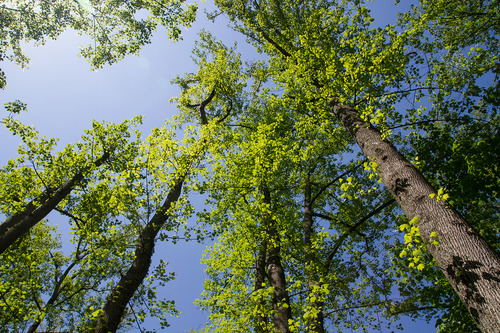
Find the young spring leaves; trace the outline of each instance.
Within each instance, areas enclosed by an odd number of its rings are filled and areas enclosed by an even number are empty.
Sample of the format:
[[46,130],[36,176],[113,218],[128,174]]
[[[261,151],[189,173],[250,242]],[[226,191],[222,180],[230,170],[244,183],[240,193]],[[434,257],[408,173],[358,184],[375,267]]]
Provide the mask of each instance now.
[[[38,45],[42,44],[48,39],[54,39],[67,29],[72,29],[81,34],[87,35],[93,40],[92,44],[82,48],[81,53],[91,64],[93,68],[99,68],[107,64],[112,64],[129,54],[137,54],[142,46],[150,43],[151,37],[158,24],[166,28],[169,37],[175,40],[181,38],[181,31],[179,26],[190,26],[194,20],[197,8],[195,4],[187,5],[181,0],[144,0],[132,2],[94,0],[82,0],[76,1],[70,0],[36,1],[15,0],[4,2],[0,7],[0,55],[23,66],[28,66],[29,59],[22,51],[22,42],[32,42]],[[143,16],[143,10],[147,11],[147,16]]]

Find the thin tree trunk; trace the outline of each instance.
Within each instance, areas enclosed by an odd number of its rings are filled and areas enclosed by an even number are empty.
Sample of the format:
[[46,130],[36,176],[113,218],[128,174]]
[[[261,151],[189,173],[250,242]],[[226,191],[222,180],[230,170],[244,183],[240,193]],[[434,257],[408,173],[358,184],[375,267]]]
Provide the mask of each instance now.
[[358,115],[353,107],[339,104],[332,100],[333,112],[351,134],[368,158],[373,159],[378,164],[377,171],[385,185],[395,198],[405,214],[410,220],[418,216],[420,233],[423,240],[429,242],[431,233],[436,232],[439,245],[428,244],[427,248],[464,304],[468,309],[480,329],[484,332],[500,332],[500,257],[475,230],[473,230],[461,216],[443,201],[429,196],[437,193],[419,171],[410,163],[389,143],[383,140],[379,132],[370,124],[365,123]]
[[[264,224],[267,229],[268,241],[268,248],[266,261],[267,265],[268,278],[270,283],[274,290],[273,305],[274,312],[273,317],[273,323],[276,331],[284,333],[289,333],[290,330],[288,321],[292,318],[288,292],[286,289],[286,278],[281,261],[280,244],[280,237],[274,219],[269,213],[264,213],[264,219],[267,220]],[[271,197],[269,189],[265,186],[263,187],[264,203],[268,206],[264,209],[271,209]]]
[[[74,261],[69,265],[61,276],[57,280],[53,291],[51,296],[45,305],[43,310],[45,312],[55,303],[59,296],[62,291],[62,285],[65,280],[71,271],[78,263],[82,258],[77,255]],[[43,315],[34,321],[27,331],[27,333],[35,333],[38,328],[43,320]]]
[[174,186],[170,191],[162,206],[151,219],[141,232],[139,236],[138,243],[135,250],[135,258],[131,266],[112,291],[107,300],[98,319],[95,331],[97,333],[102,333],[115,332],[120,324],[124,311],[129,301],[144,279],[150,267],[152,255],[153,255],[156,236],[170,216],[170,210],[180,196],[185,177],[179,177],[176,181]]
[[[177,178],[173,187],[169,192],[163,204],[140,233],[135,251],[135,258],[132,264],[128,270],[113,289],[106,302],[98,318],[94,332],[97,333],[104,333],[115,332],[122,319],[126,306],[146,276],[151,264],[151,260],[154,250],[157,235],[170,216],[169,211],[179,198],[181,193],[185,178],[192,171],[188,169],[185,173]],[[199,107],[201,122],[202,126],[208,125],[208,122],[205,111],[205,107],[211,102],[215,95],[215,90],[214,88],[208,98],[198,105],[188,107]]]
[[307,332],[323,333],[325,332],[324,325],[324,313],[323,315],[324,302],[320,301],[320,295],[317,295],[314,291],[315,287],[320,285],[317,272],[316,271],[313,263],[314,253],[312,246],[311,238],[313,233],[313,203],[311,191],[311,184],[309,178],[307,178],[305,187],[304,196],[303,230],[304,237],[306,268],[306,280],[309,296],[316,300],[308,303],[308,307],[313,311],[313,316],[309,321],[307,328]]
[[[262,289],[266,279],[266,274],[265,267],[266,263],[267,245],[267,239],[262,239],[258,250],[258,254],[256,260],[256,265],[254,283],[254,292]],[[262,333],[267,331],[268,318],[266,313],[258,313],[255,324],[255,333]],[[259,305],[261,308],[265,308],[265,302],[264,298],[259,300]]]
[[[28,203],[25,209],[21,212],[13,215],[0,225],[0,254],[2,253],[19,238],[30,230],[35,225],[49,214],[66,196],[70,194],[76,184],[85,178],[85,170],[82,170],[55,190],[51,191],[50,189],[45,190],[39,197]],[[109,152],[105,152],[101,157],[92,163],[96,167],[100,166],[109,159]]]

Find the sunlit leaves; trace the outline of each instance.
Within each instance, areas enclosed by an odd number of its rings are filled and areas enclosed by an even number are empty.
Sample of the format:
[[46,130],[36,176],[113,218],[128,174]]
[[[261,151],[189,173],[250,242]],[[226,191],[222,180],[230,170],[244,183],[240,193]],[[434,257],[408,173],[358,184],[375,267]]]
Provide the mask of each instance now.
[[179,85],[182,90],[180,96],[172,99],[177,105],[181,112],[179,120],[184,121],[189,120],[198,122],[202,120],[199,109],[201,103],[207,100],[212,93],[214,98],[207,105],[205,110],[208,120],[220,120],[225,119],[230,116],[234,118],[241,106],[240,95],[247,83],[248,75],[243,70],[242,65],[241,56],[235,52],[236,44],[232,47],[227,47],[221,42],[216,40],[210,33],[202,31],[193,51],[193,58],[198,67],[198,71],[193,74],[188,74],[183,77],[178,77],[172,82]]
[[[85,132],[81,141],[57,151],[57,140],[40,138],[36,130],[9,119],[6,124],[13,133],[20,136],[23,142],[19,149],[20,156],[15,160],[11,160],[2,171],[2,212],[7,216],[24,208],[26,204],[49,186],[55,188],[77,173],[81,173],[83,178],[56,209],[69,221],[72,238],[72,254],[65,257],[52,250],[51,259],[46,261],[47,268],[38,260],[32,260],[32,265],[44,269],[33,273],[33,279],[55,279],[55,283],[45,282],[45,289],[37,285],[29,285],[27,293],[35,293],[42,299],[36,300],[38,312],[28,310],[11,302],[12,311],[18,311],[27,317],[22,323],[42,323],[51,327],[51,321],[70,329],[89,329],[93,324],[107,295],[106,291],[126,271],[134,258],[134,250],[140,229],[159,208],[175,177],[188,173],[194,174],[204,146],[196,147],[196,131],[186,135],[183,143],[174,138],[173,130],[166,127],[156,129],[146,141],[140,141],[140,133],[132,129],[142,121],[139,117],[119,124],[94,122],[92,129]],[[157,277],[163,284],[171,278],[160,265],[148,285],[142,286],[130,304],[133,310],[125,315],[124,323],[136,325],[136,321],[130,321],[134,311],[163,318],[162,325],[168,325],[165,315],[176,314],[173,302],[156,298],[154,291],[157,285]],[[178,217],[169,222],[163,230],[176,233],[193,211],[190,203],[184,198],[167,212]],[[102,166],[91,163],[104,153],[111,155]],[[39,245],[41,255],[52,248]],[[11,321],[12,325],[21,325],[19,321]],[[18,253],[14,251],[17,256],[27,252],[23,250]],[[45,240],[48,235],[39,235]]]
[[74,29],[77,33],[89,36],[94,41],[81,49],[81,54],[91,62],[93,68],[98,68],[108,64],[112,64],[129,54],[137,54],[141,47],[151,42],[152,34],[159,24],[166,28],[170,38],[174,40],[181,38],[181,32],[179,25],[189,27],[195,19],[197,7],[195,4],[185,5],[183,0],[163,0],[159,1],[143,0],[130,2],[116,1],[88,0],[74,1],[68,0],[46,1],[26,1],[16,0],[7,2],[0,7],[0,35],[2,42],[0,46],[0,51],[6,58],[24,66],[28,65],[29,59],[22,51],[21,46],[23,42],[33,42],[37,44],[44,44],[47,39],[54,39],[67,29]]
[[43,294],[50,290],[52,284],[53,270],[51,266],[55,264],[60,266],[65,264],[68,260],[59,252],[60,242],[53,235],[54,230],[44,222],[37,226],[23,239],[17,242],[16,247],[3,253],[0,259],[0,274],[1,278],[0,289],[0,309],[0,323],[3,329],[24,330],[35,319],[42,314],[43,309],[37,305],[43,302],[41,298]]

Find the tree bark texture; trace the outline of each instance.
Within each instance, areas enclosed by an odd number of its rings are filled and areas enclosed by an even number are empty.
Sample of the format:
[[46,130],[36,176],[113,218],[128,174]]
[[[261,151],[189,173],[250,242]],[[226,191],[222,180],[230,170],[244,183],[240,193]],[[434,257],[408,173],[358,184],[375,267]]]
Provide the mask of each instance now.
[[174,186],[169,192],[162,206],[151,219],[141,232],[139,236],[138,243],[135,250],[135,258],[132,264],[128,270],[122,277],[109,296],[102,310],[102,314],[99,316],[95,330],[96,333],[102,333],[115,332],[122,319],[126,306],[146,276],[150,266],[154,248],[156,236],[170,216],[169,211],[173,204],[177,201],[180,196],[185,177],[179,177],[176,181]]
[[385,185],[393,195],[405,214],[410,220],[418,216],[421,237],[424,241],[429,242],[431,233],[435,231],[439,245],[428,244],[427,248],[435,260],[437,265],[443,272],[452,286],[475,320],[482,332],[500,332],[500,257],[475,230],[470,227],[465,220],[444,201],[431,198],[430,194],[436,194],[435,190],[418,170],[401,155],[394,146],[382,139],[380,132],[371,125],[364,122],[353,107],[339,104],[332,100],[333,112],[351,134],[367,157],[374,160],[378,165],[377,170],[378,174]]
[[[274,219],[267,211],[264,215],[264,224],[267,232],[268,240],[267,259],[266,257],[267,269],[267,273],[270,284],[274,288],[273,303],[273,308],[274,312],[273,317],[273,323],[277,332],[286,333],[290,332],[288,321],[292,318],[288,292],[286,289],[286,278],[281,261],[280,244],[280,237]],[[264,202],[267,206],[266,209],[271,209],[271,197],[269,189],[265,186],[263,188]]]
[[[13,215],[0,225],[0,254],[3,252],[18,239],[49,214],[66,196],[70,194],[76,184],[85,178],[85,170],[82,170],[55,190],[47,189],[37,198],[27,204],[25,209],[21,212]],[[92,163],[96,167],[100,166],[109,159],[110,154],[106,151],[101,157]]]

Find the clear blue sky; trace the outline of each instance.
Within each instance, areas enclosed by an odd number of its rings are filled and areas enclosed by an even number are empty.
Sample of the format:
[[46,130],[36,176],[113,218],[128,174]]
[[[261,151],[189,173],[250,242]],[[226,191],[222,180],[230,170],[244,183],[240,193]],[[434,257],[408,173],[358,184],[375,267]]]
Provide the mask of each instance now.
[[[146,136],[152,127],[162,126],[164,120],[173,116],[178,111],[169,102],[170,97],[178,95],[179,90],[169,82],[177,75],[195,70],[190,55],[198,31],[202,28],[212,31],[214,35],[230,44],[237,38],[245,45],[240,36],[230,31],[223,20],[215,25],[207,21],[201,11],[198,19],[192,28],[185,32],[183,41],[172,44],[160,30],[156,35],[153,42],[142,50],[139,57],[129,57],[113,66],[92,72],[88,63],[77,57],[78,47],[84,40],[71,32],[64,33],[58,40],[49,42],[43,47],[27,47],[26,51],[31,60],[30,68],[25,70],[5,62],[0,64],[6,73],[8,85],[0,94],[0,104],[18,99],[28,104],[28,112],[15,117],[24,123],[35,125],[42,135],[60,138],[60,147],[78,141],[84,130],[89,128],[93,119],[118,122],[140,114],[145,116],[144,124],[141,129]],[[192,243],[187,245],[159,245],[155,253],[155,259],[162,258],[170,263],[169,268],[177,273],[177,279],[159,291],[177,302],[177,307],[182,313],[179,318],[172,318],[169,332],[183,332],[192,328],[201,328],[207,316],[197,310],[191,303],[202,293],[203,269],[200,263],[203,246]],[[379,0],[373,8],[376,20],[382,25],[394,23],[396,16],[392,0]],[[0,138],[2,145],[0,152],[0,161],[3,165],[10,158],[15,157],[18,140],[5,129],[0,129]],[[428,325],[422,320],[415,322],[404,320],[405,332],[434,332],[433,325]],[[252,59],[252,48],[244,46],[244,57]],[[53,221],[61,221],[60,232],[65,233],[64,220],[57,218]],[[150,322],[147,329],[153,329],[157,322]]]

